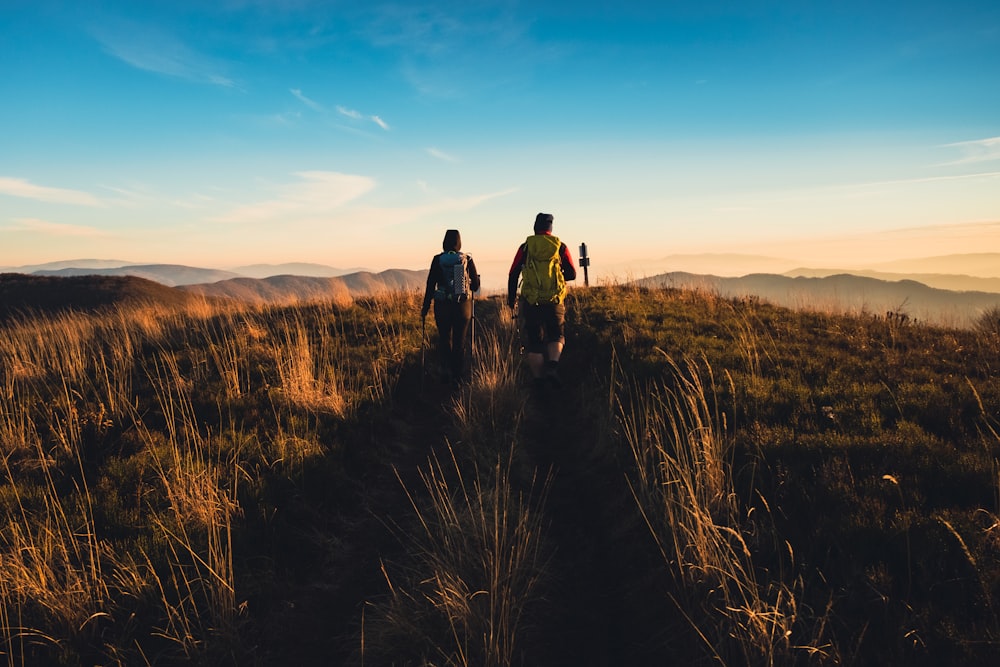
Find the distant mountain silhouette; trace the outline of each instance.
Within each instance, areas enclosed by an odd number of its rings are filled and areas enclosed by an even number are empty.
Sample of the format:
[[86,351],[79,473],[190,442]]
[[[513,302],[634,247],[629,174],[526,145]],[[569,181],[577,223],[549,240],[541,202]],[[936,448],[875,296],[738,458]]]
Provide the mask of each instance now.
[[[52,263],[33,277],[89,278],[81,282],[51,283],[25,281],[25,274],[4,274],[1,309],[68,307],[88,309],[95,303],[114,303],[123,299],[130,290],[169,304],[185,294],[232,298],[255,303],[289,303],[317,299],[345,301],[386,291],[423,289],[426,271],[396,269],[379,272],[360,271],[334,276],[309,276],[284,273],[260,279],[240,276],[236,272],[165,264],[89,268],[85,266],[55,268],[63,263]],[[634,281],[647,286],[691,287],[712,290],[724,296],[754,295],[781,306],[850,312],[902,312],[921,321],[968,327],[987,309],[1000,307],[1000,278],[963,275],[882,273],[874,270],[792,269],[787,274],[753,273],[734,278],[701,273],[674,271]],[[986,253],[926,259],[930,266],[939,260],[962,261],[971,269],[986,271],[992,262],[1000,261],[1000,254]],[[338,271],[332,267],[315,264],[250,265],[241,269],[263,272],[279,271]],[[689,256],[735,263],[738,258],[782,262],[775,258],[728,255]],[[144,279],[137,283],[104,282],[97,278],[127,276]],[[80,264],[114,263],[114,260],[74,260]],[[155,291],[150,282],[164,289]],[[178,287],[174,292],[163,286]]]
[[16,314],[49,313],[68,311],[92,312],[118,305],[144,303],[156,303],[171,306],[181,306],[194,300],[192,295],[147,279],[130,276],[74,276],[68,277],[38,276],[15,273],[0,274],[0,321]]
[[956,291],[974,291],[994,293],[1000,293],[1000,277],[995,278],[964,275],[929,273],[893,273],[864,270],[847,271],[840,269],[821,269],[799,268],[781,274],[790,277],[827,277],[840,274],[847,274],[872,278],[887,281],[897,281],[912,280],[934,288]]
[[33,273],[37,271],[41,271],[56,270],[68,268],[103,269],[114,268],[123,266],[136,264],[137,262],[111,259],[74,259],[72,260],[66,260],[56,261],[33,265],[26,265],[17,267],[13,266],[9,267],[0,267],[0,272]]
[[257,264],[230,268],[230,271],[243,277],[256,278],[267,278],[282,275],[290,275],[312,277],[333,277],[365,271],[361,268],[341,269],[321,264],[311,263],[285,263],[281,264]]
[[170,286],[176,286],[211,282],[233,278],[239,275],[233,272],[169,264],[156,264],[152,265],[129,265],[110,268],[88,268],[72,267],[35,271],[31,275],[52,276],[60,276],[64,277],[93,275],[108,276],[121,276],[125,275],[140,277]]
[[953,291],[934,288],[912,280],[886,281],[867,277],[845,274],[822,277],[792,277],[770,274],[752,274],[736,278],[673,272],[636,281],[639,285],[702,289],[713,291],[727,297],[757,296],[777,305],[799,309],[810,308],[824,311],[883,314],[890,311],[904,313],[917,320],[953,326],[969,326],[987,309],[1000,307],[1000,294],[974,291]]
[[734,253],[699,253],[697,254],[673,254],[656,260],[653,264],[671,272],[684,272],[725,276],[738,276],[754,273],[783,273],[793,268],[798,264],[795,260],[769,256]]
[[[803,267],[802,261],[785,258],[737,253],[703,253],[699,254],[673,254],[648,263],[658,273],[676,272],[733,277],[759,273],[791,275],[818,275],[804,272],[821,272],[825,276],[841,273],[874,277],[884,274],[887,279],[913,279],[923,282],[920,277],[952,275],[1000,279],[1000,253],[974,253],[906,259],[849,268],[812,269]],[[973,287],[961,289],[983,289]]]
[[360,272],[334,277],[317,277],[282,275],[262,279],[236,278],[208,284],[185,285],[179,288],[188,292],[211,297],[227,297],[255,303],[291,303],[316,299],[349,300],[354,297],[368,296],[388,291],[402,291],[422,289],[426,281],[426,272],[411,270],[388,270],[378,273]]
[[1000,253],[968,253],[899,260],[877,264],[869,267],[874,270],[903,273],[957,274],[984,277],[993,277],[1000,278]]

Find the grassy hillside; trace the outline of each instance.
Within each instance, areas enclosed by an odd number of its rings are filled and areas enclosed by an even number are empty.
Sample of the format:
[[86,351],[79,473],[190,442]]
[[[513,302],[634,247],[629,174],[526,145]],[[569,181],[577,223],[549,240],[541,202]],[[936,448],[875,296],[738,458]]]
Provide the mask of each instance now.
[[96,312],[123,305],[156,304],[167,308],[178,307],[204,300],[144,278],[132,276],[74,276],[70,277],[40,276],[11,273],[0,273],[0,321],[15,315],[30,314],[47,314],[70,311],[81,312]]
[[1000,623],[994,601],[1000,592],[1000,382],[1000,332],[995,317],[968,331],[926,327],[899,315],[853,317],[806,313],[694,291],[622,287],[572,291],[562,389],[532,394],[523,376],[514,324],[494,300],[478,302],[473,378],[457,391],[438,384],[422,333],[417,291],[291,306],[127,304],[95,314],[67,312],[10,320],[0,327],[0,653],[8,664],[664,665],[991,664],[1000,660]]
[[363,271],[334,277],[312,277],[296,275],[279,275],[262,279],[246,278],[237,278],[211,283],[182,286],[182,290],[210,298],[223,297],[259,304],[287,305],[325,299],[348,303],[355,296],[368,297],[422,288],[426,280],[426,271],[402,270],[393,269],[376,273]]
[[983,291],[955,291],[934,287],[912,280],[886,280],[860,275],[840,274],[815,277],[763,274],[753,274],[735,278],[687,274],[675,272],[638,280],[642,286],[653,288],[664,287],[710,291],[731,298],[759,298],[771,303],[795,309],[852,314],[883,314],[890,312],[933,325],[966,328],[973,326],[984,312],[1000,308],[1000,293]]

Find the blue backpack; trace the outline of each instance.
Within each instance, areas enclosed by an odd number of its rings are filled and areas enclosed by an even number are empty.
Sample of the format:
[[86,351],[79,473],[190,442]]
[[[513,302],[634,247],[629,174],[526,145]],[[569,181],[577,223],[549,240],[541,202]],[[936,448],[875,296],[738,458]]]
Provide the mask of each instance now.
[[435,298],[457,301],[463,301],[469,298],[470,294],[467,265],[469,257],[463,253],[455,251],[448,251],[441,254],[439,258],[443,279],[439,284],[435,292]]

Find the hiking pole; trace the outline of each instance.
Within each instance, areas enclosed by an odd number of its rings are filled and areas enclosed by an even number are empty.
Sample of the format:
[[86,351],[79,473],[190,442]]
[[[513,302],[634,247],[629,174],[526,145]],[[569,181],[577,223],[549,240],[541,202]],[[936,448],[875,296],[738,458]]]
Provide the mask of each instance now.
[[421,392],[423,394],[425,377],[426,373],[425,368],[425,364],[426,336],[425,332],[426,326],[426,315],[422,315],[421,338]]
[[[471,357],[474,365],[476,359],[475,340],[476,320],[475,309],[476,297],[474,291],[471,295],[472,300],[471,309],[471,340],[470,347]],[[476,277],[481,279],[481,274]]]

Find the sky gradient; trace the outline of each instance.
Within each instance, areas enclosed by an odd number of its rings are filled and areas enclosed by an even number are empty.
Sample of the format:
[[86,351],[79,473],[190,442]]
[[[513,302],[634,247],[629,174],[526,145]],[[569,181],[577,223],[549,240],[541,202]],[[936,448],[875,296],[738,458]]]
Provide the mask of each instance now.
[[490,285],[499,282],[539,210],[555,214],[555,230],[577,256],[579,243],[587,242],[596,275],[642,275],[671,268],[659,261],[673,254],[742,252],[793,258],[811,266],[856,267],[896,259],[968,252],[1000,252],[1000,2],[976,2],[498,2],[372,3],[307,0],[224,0],[213,2],[0,0],[0,268],[76,258],[102,258],[223,268],[256,263],[315,262],[343,268],[425,268],[448,228],[458,228]]

